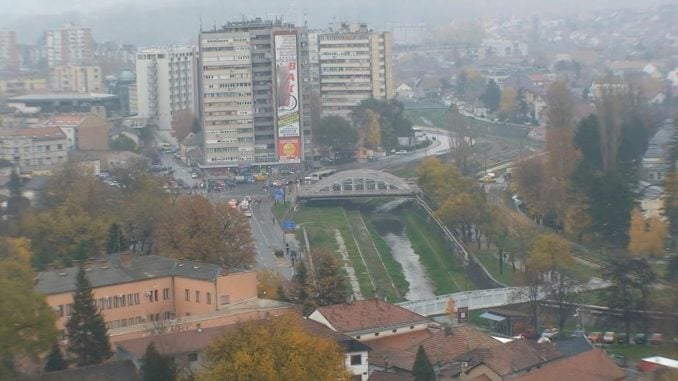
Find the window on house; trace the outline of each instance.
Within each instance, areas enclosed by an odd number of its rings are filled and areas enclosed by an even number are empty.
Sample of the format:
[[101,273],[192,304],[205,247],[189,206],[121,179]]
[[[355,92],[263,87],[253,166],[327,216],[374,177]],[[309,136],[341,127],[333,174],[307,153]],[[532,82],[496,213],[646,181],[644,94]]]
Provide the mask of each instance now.
[[154,290],[153,294],[154,296],[154,301],[158,301],[158,290]]
[[221,305],[230,304],[230,295],[224,295],[220,297],[220,303]]
[[206,302],[209,306],[212,302],[211,299],[211,294],[212,293],[208,292],[206,294]]
[[350,362],[352,366],[355,365],[361,365],[362,363],[362,356],[360,355],[351,355]]
[[189,289],[185,289],[185,301],[190,301],[190,291]]
[[64,313],[63,309],[63,305],[58,305],[56,308],[56,313],[57,317],[63,317]]
[[138,305],[139,303],[140,305],[140,298],[139,293],[135,293],[134,296],[134,304]]
[[170,289],[168,288],[164,288],[163,291],[163,299],[166,300],[170,299]]
[[189,353],[188,356],[188,361],[191,362],[196,362],[198,359],[198,354],[196,353]]
[[196,291],[195,294],[195,301],[196,303],[200,303],[200,291]]
[[71,316],[72,314],[72,304],[70,303],[66,305],[66,316]]

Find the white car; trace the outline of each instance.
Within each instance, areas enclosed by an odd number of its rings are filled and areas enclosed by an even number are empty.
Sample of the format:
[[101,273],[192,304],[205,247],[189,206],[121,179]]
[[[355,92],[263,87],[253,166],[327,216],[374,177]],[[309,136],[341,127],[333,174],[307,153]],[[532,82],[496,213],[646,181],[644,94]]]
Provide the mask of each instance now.
[[252,214],[250,210],[246,210],[244,213],[245,216],[248,217],[252,217]]
[[408,153],[408,151],[406,150],[398,150],[400,151],[396,151],[395,154],[398,155],[404,155]]

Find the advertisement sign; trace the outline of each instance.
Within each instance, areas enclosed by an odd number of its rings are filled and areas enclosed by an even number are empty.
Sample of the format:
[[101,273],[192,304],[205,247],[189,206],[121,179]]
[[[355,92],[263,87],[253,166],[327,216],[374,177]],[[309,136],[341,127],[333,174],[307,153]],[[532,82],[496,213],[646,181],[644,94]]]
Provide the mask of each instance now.
[[297,138],[278,138],[278,150],[279,162],[284,163],[299,163],[301,156],[301,145],[300,138],[296,137]]
[[276,34],[274,37],[276,72],[277,125],[279,138],[300,136],[300,111],[299,84],[298,77],[299,73],[297,55],[297,35],[293,33],[291,34]]
[[468,307],[460,307],[457,310],[458,323],[464,323],[468,322]]

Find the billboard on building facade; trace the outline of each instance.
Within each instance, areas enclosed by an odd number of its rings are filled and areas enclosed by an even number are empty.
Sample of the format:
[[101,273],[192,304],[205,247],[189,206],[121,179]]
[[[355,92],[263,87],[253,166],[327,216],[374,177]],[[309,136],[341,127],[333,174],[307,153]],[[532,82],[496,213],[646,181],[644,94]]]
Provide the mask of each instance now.
[[[274,46],[276,69],[277,122],[278,138],[296,137],[300,137],[300,110],[298,57],[297,46],[297,37],[296,33],[283,33],[274,35]],[[279,156],[284,156],[280,152]]]
[[301,153],[301,144],[299,136],[294,138],[278,138],[278,154],[280,163],[300,163]]

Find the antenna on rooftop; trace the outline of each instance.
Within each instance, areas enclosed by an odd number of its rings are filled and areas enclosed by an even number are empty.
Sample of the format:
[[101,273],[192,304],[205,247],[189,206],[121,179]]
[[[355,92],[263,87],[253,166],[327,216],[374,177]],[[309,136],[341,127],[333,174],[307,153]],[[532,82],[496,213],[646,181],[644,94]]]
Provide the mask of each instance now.
[[203,23],[202,16],[199,17],[200,28],[200,32],[204,31],[203,30]]
[[217,30],[216,25],[216,18],[214,18],[213,21],[213,30],[215,31]]

